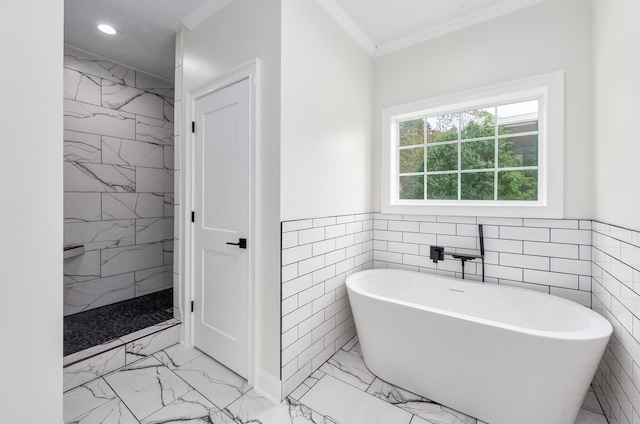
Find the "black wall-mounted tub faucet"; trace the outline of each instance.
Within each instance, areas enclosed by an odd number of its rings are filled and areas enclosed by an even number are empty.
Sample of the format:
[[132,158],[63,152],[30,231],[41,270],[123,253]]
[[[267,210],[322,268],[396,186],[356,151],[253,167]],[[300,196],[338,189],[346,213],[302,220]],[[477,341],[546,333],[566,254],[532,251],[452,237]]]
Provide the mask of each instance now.
[[430,246],[430,259],[435,263],[436,263],[441,260],[444,260],[444,247],[436,246]]
[[485,264],[484,257],[485,253],[484,249],[484,245],[483,224],[478,224],[480,251],[480,255],[449,252],[445,252],[444,247],[438,246],[430,246],[430,259],[437,264],[440,260],[444,260],[445,255],[449,255],[456,259],[461,261],[462,271],[462,279],[465,279],[465,262],[477,259],[481,259],[482,279],[483,283],[485,280]]

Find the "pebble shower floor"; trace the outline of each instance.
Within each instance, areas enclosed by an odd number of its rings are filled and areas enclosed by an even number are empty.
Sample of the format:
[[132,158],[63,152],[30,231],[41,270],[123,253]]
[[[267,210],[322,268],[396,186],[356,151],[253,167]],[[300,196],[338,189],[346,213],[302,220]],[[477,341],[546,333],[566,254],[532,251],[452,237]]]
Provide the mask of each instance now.
[[173,314],[173,290],[170,289],[124,301],[64,317],[64,355],[66,356],[94,346],[100,345],[120,337],[171,319]]

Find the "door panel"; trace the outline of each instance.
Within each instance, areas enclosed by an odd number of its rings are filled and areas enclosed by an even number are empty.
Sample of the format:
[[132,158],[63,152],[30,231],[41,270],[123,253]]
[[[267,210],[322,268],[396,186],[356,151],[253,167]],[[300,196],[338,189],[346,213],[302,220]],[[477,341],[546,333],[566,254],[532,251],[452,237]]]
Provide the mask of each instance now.
[[249,231],[249,80],[244,80],[197,99],[195,103],[195,135],[193,165],[194,196],[193,200],[195,219],[193,224],[194,330],[194,345],[246,379],[248,372],[249,308],[248,249],[252,247],[250,239],[246,250],[227,243],[237,243],[240,238],[246,238]]
[[238,277],[237,273],[238,261],[236,255],[227,255],[209,251],[203,251],[203,281],[220,281],[220,284],[203,284],[202,295],[202,323],[211,330],[219,332],[224,336],[233,339],[238,339],[238,321],[235,315],[235,310],[238,303]]
[[[210,142],[204,144],[202,157],[203,179],[206,184],[202,184],[203,214],[203,227],[210,229],[222,229],[230,231],[238,231],[238,187],[234,183],[238,181],[240,169],[237,146],[229,142]],[[208,113],[203,116],[203,127],[205,139],[209,137],[221,140],[236,140],[238,136],[238,104],[233,104]]]

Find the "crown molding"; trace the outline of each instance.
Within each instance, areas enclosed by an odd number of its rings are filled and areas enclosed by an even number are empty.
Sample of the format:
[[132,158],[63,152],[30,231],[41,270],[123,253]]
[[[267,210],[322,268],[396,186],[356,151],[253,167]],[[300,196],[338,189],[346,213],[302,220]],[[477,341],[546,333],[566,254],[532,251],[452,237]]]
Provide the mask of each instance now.
[[375,57],[384,55],[437,37],[457,31],[470,26],[502,16],[523,8],[542,2],[543,0],[512,0],[481,11],[472,15],[467,16],[402,39],[379,45],[373,55]]
[[369,55],[374,56],[376,52],[376,46],[373,42],[350,17],[341,6],[338,5],[335,0],[316,0],[337,22]]
[[[377,46],[351,18],[335,0],[316,0],[353,39],[369,54],[373,57],[377,57],[444,35],[457,31],[462,29],[515,11],[541,2],[546,0],[511,0],[468,16],[404,38]],[[229,4],[233,0],[207,0],[182,19],[182,25],[191,30]]]
[[207,19],[212,16],[233,0],[207,0],[197,7],[185,17],[181,21],[184,26],[190,30],[192,30]]

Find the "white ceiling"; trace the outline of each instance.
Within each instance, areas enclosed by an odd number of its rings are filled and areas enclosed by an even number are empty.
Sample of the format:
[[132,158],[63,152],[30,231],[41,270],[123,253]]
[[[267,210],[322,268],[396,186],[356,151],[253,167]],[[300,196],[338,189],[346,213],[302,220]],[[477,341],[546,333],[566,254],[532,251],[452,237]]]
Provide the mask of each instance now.
[[[182,26],[181,19],[206,0],[65,0],[65,43],[111,60],[146,72],[170,81],[174,80],[175,40],[176,31]],[[101,23],[108,23],[121,33],[116,36],[109,36],[98,31],[96,27]]]
[[[183,25],[192,28],[232,0],[65,0],[65,43],[72,46],[168,80],[173,80],[175,32]],[[374,57],[487,20],[544,0],[317,0],[351,35],[359,44]],[[113,38],[99,32],[95,27],[100,23],[108,23],[117,28],[121,34]]]

